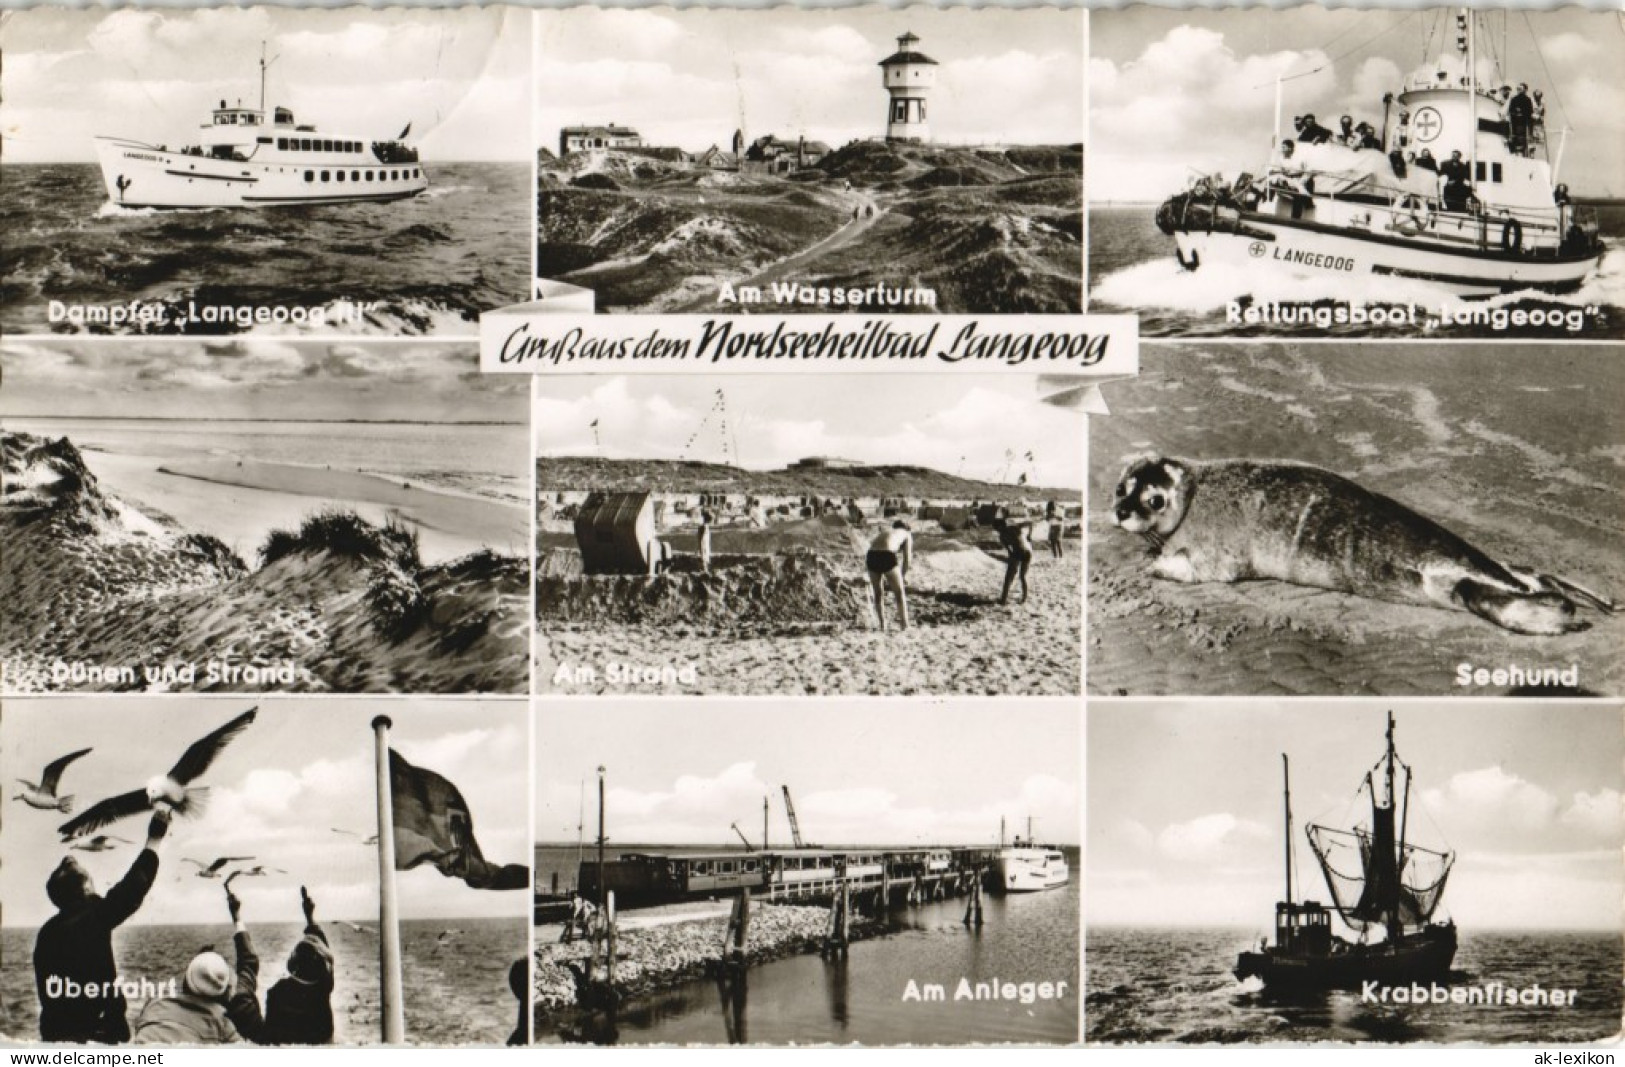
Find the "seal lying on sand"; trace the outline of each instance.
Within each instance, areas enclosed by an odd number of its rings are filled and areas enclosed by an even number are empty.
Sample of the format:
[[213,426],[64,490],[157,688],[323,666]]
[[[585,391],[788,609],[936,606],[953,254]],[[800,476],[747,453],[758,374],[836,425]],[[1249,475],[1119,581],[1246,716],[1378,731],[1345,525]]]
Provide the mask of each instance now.
[[1153,456],[1132,460],[1116,484],[1112,521],[1125,530],[1143,535],[1153,547],[1152,575],[1180,582],[1274,579],[1379,599],[1467,610],[1516,633],[1550,635],[1585,629],[1590,625],[1575,618],[1579,605],[1612,614],[1620,609],[1613,601],[1563,579],[1501,564],[1452,533],[1394,500],[1368,490],[1335,473],[1309,465],[1263,461],[1184,461]]

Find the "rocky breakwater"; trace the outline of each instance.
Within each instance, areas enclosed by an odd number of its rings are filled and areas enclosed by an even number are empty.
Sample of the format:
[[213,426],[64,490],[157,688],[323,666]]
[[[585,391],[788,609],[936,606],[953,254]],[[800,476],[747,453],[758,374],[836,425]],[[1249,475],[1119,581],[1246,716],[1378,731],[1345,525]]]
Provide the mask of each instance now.
[[[728,918],[712,917],[623,930],[618,933],[615,989],[621,1000],[651,994],[709,974],[722,962]],[[747,961],[752,964],[818,950],[829,926],[829,910],[821,907],[753,904],[749,918]],[[569,944],[549,943],[539,945],[535,953],[534,1002],[538,1015],[562,1014],[578,1007],[591,951],[590,943],[579,939]],[[874,925],[855,918],[850,933],[854,939],[874,933]]]

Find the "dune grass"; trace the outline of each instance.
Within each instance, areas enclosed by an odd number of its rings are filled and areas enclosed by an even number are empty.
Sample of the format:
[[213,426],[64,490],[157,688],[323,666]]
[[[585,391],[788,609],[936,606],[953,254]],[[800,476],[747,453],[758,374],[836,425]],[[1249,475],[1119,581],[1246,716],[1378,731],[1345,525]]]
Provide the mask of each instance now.
[[262,568],[290,556],[324,551],[341,558],[370,562],[389,562],[411,575],[422,568],[418,535],[415,530],[392,518],[382,526],[375,525],[351,510],[327,509],[306,518],[297,531],[272,530],[258,551]]

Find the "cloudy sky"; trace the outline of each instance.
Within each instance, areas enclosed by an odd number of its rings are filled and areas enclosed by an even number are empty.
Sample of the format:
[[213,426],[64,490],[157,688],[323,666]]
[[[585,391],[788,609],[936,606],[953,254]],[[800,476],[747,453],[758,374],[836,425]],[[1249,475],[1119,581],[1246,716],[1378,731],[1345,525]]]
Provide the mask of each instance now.
[[300,123],[364,138],[394,137],[408,123],[426,161],[529,160],[530,16],[518,9],[466,6],[449,10],[296,10],[268,7],[246,9],[77,11],[55,8],[8,12],[0,36],[5,53],[5,98],[0,107],[6,162],[94,162],[93,135],[118,135],[168,144],[181,143],[221,99],[258,106],[261,42],[272,60],[267,81],[267,106],[289,106]]
[[[1282,890],[1281,752],[1291,758],[1295,848],[1303,893],[1326,902],[1326,885],[1301,829],[1308,822],[1347,827],[1346,814],[1369,820],[1369,799],[1355,790],[1383,752],[1386,706],[1375,702],[1255,701],[1094,703],[1089,710],[1089,838],[1086,848],[1091,924],[1230,925],[1267,930]],[[1458,852],[1440,915],[1450,914],[1464,930],[1522,928],[1619,929],[1625,879],[1620,784],[1625,745],[1619,706],[1463,700],[1396,708],[1396,745],[1415,775],[1410,822],[1412,843]]]
[[[1276,76],[1294,76],[1283,85],[1282,113],[1289,130],[1291,117],[1312,110],[1324,123],[1344,113],[1378,124],[1384,91],[1397,91],[1405,76],[1436,54],[1441,31],[1426,36],[1445,8],[1430,12],[1378,11],[1328,11],[1309,6],[1285,10],[1182,11],[1141,5],[1126,10],[1096,11],[1091,21],[1089,193],[1092,201],[1157,201],[1183,187],[1193,172],[1256,173],[1270,152]],[[1548,131],[1572,128],[1560,176],[1580,196],[1625,196],[1625,87],[1617,73],[1625,67],[1625,35],[1616,14],[1569,10],[1488,15],[1490,33],[1480,35],[1483,76],[1526,83],[1546,93]],[[1504,58],[1498,74],[1487,51]]]
[[48,340],[0,345],[1,414],[13,417],[285,419],[524,422],[527,382],[521,375],[480,375],[474,344],[253,341],[194,342]]
[[[159,878],[133,923],[162,924],[227,921],[221,880],[199,878],[185,856],[208,864],[217,856],[245,855],[289,873],[235,881],[248,921],[298,921],[298,885],[307,886],[323,917],[377,922],[377,851],[360,843],[377,830],[372,717],[384,712],[393,719],[392,744],[407,760],[450,778],[470,804],[477,840],[491,862],[527,862],[527,719],[525,701],[393,699],[273,699],[260,699],[258,719],[223,752],[201,781],[212,791],[203,817],[175,820],[160,852]],[[106,699],[7,700],[1,729],[9,777],[34,777],[46,762],[90,745],[94,751],[66,768],[58,793],[77,795],[76,812],[168,770],[189,744],[254,705],[253,699],[187,698],[128,698],[112,708]],[[64,817],[24,806],[8,783],[0,888],[6,926],[36,926],[52,913],[43,882],[67,851],[53,831]],[[402,918],[498,917],[529,914],[526,893],[477,891],[424,866],[396,876]],[[145,836],[146,819],[129,819],[102,830],[138,843],[101,853],[73,852],[103,891],[125,873]]]
[[[834,456],[875,464],[912,464],[989,481],[1027,469],[1025,453],[1034,452],[1029,483],[1047,487],[1082,487],[1084,415],[1040,402],[1033,378],[1018,373],[1001,375],[753,375],[539,376],[533,425],[539,456],[677,459],[699,431],[688,458],[717,462],[724,460],[718,415],[710,416],[719,386],[725,390],[729,428],[738,448],[738,464],[748,469],[775,469],[807,456]],[[595,448],[592,423],[596,418],[602,449]]]
[[783,844],[791,840],[779,787],[789,784],[803,834],[824,844],[993,844],[1003,816],[1013,833],[1031,815],[1037,837],[1065,845],[1079,841],[1081,711],[1075,701],[1029,701],[1013,708],[976,700],[901,704],[840,700],[799,704],[789,713],[781,703],[729,699],[700,706],[631,701],[543,707],[538,720],[537,842],[572,842],[576,836],[581,781],[587,781],[589,822],[596,819],[596,767],[607,766],[607,834],[617,844],[734,845],[733,821],[754,841],[760,839],[763,796],[771,796],[773,838]]
[[1082,10],[881,10],[877,8],[809,10],[601,10],[579,7],[540,13],[537,142],[556,149],[561,126],[616,123],[637,128],[647,144],[672,145],[696,152],[714,143],[726,149],[736,128],[742,128],[748,141],[769,133],[791,138],[801,135],[838,147],[852,139],[884,136],[887,106],[878,62],[896,50],[895,38],[910,30],[921,39],[916,48],[940,63],[929,114],[934,140],[964,143],[1076,143],[1082,140],[1084,20]]

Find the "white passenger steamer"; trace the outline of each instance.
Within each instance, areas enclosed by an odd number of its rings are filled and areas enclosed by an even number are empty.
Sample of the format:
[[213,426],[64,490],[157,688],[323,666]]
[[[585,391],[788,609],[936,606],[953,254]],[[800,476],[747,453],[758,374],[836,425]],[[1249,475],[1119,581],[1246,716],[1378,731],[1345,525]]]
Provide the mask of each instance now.
[[[1424,281],[1466,298],[1530,289],[1559,292],[1576,289],[1598,265],[1604,253],[1593,213],[1570,203],[1567,189],[1556,181],[1562,154],[1561,138],[1553,151],[1538,105],[1533,116],[1511,114],[1508,90],[1498,94],[1476,81],[1475,16],[1458,14],[1455,46],[1407,78],[1399,94],[1384,97],[1382,126],[1363,144],[1294,142],[1290,155],[1283,150],[1278,112],[1276,151],[1260,179],[1246,173],[1233,180],[1203,177],[1159,206],[1155,222],[1174,239],[1180,263],[1189,270],[1264,263],[1294,276],[1351,279],[1376,275]],[[1445,173],[1457,152],[1462,181],[1453,186]]]
[[1008,893],[1033,892],[1063,887],[1068,884],[1070,876],[1069,864],[1063,852],[1058,848],[1037,844],[1033,836],[1029,819],[1028,836],[1025,840],[1017,834],[1012,845],[1004,847],[1001,821],[1001,846],[994,858],[993,875],[997,887]]
[[416,196],[428,187],[416,150],[405,141],[410,125],[393,140],[319,131],[314,125],[298,124],[291,109],[277,106],[268,113],[264,105],[265,61],[262,57],[260,107],[229,106],[224,99],[188,144],[178,147],[154,145],[123,137],[97,136],[96,148],[108,197],[116,205],[137,208],[256,207],[299,204],[333,204],[394,201]]

